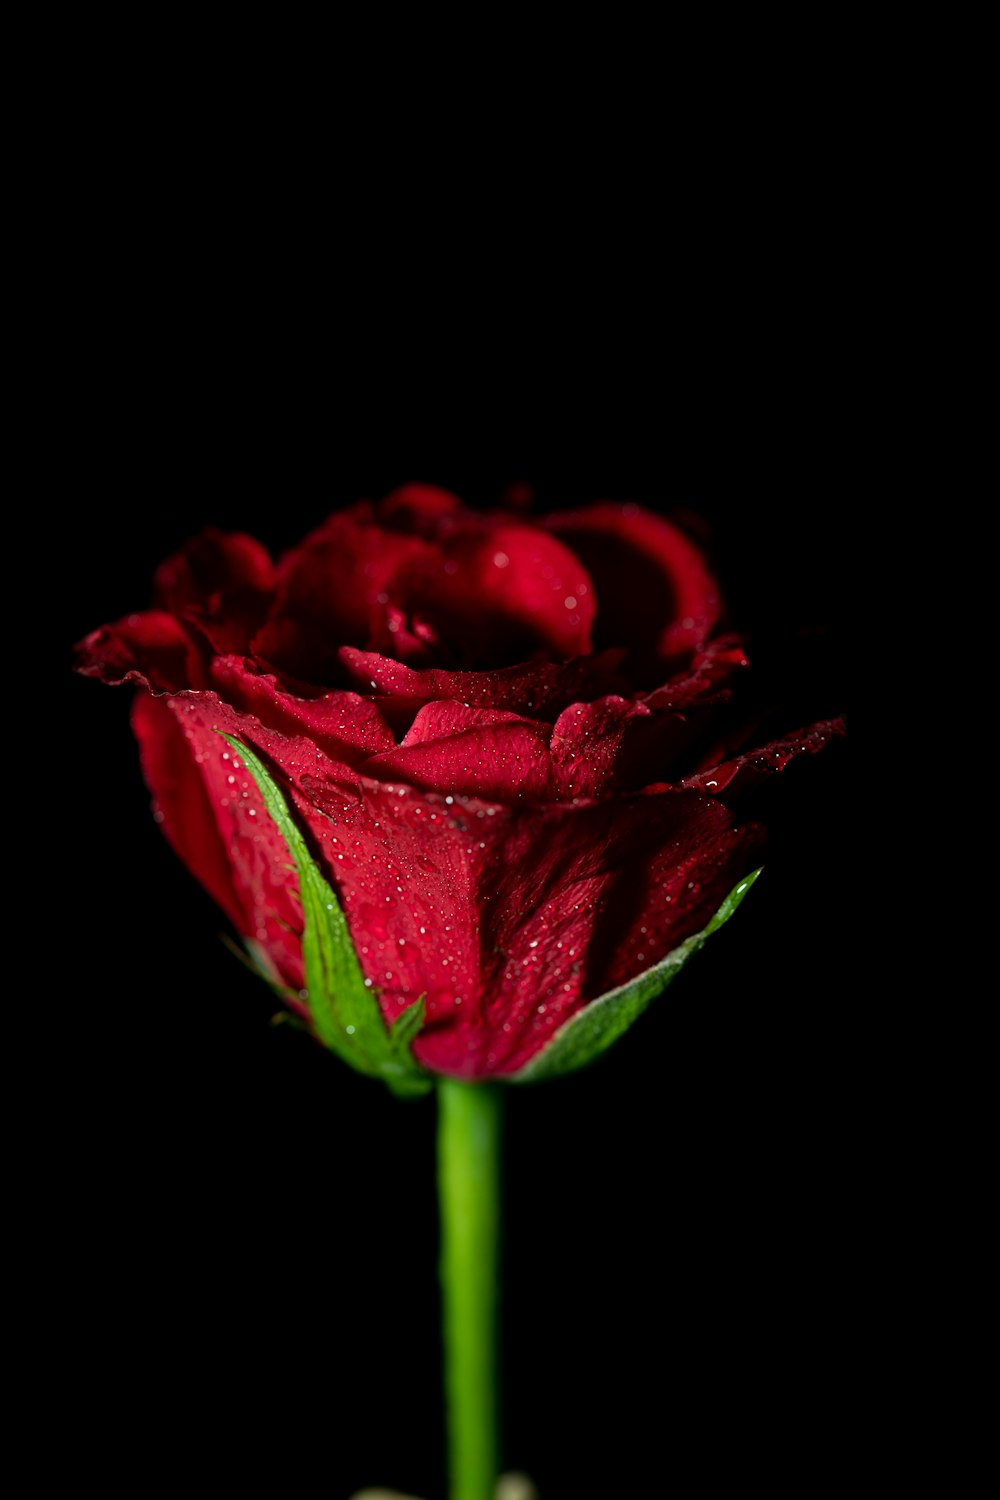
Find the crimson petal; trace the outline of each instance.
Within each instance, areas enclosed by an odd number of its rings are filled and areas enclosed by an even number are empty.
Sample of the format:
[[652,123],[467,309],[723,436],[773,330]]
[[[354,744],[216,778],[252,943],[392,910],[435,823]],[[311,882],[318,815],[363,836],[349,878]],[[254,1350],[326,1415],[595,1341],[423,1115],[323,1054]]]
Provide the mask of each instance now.
[[333,759],[353,764],[396,747],[393,732],[372,699],[349,691],[332,691],[316,698],[304,698],[289,691],[274,675],[259,671],[251,660],[237,656],[217,657],[211,666],[211,680],[222,696],[239,711],[253,714],[285,734],[310,736],[324,753]]
[[372,506],[363,503],[332,515],[301,544],[287,553],[279,562],[275,600],[267,620],[252,642],[252,653],[302,681],[322,684],[336,680],[339,647],[346,642],[366,648],[377,633],[387,596],[386,585],[403,562],[428,550],[428,542],[378,526]]
[[270,554],[255,538],[243,533],[225,533],[217,528],[206,527],[157,568],[154,578],[154,604],[165,611],[197,621],[216,652],[242,652],[265,617],[276,579]]
[[846,721],[843,717],[816,723],[769,743],[725,760],[687,777],[681,783],[684,787],[701,790],[715,796],[725,795],[727,803],[733,804],[758,788],[772,776],[784,770],[789,763],[805,754],[814,754],[833,741],[846,735]]
[[166,611],[152,610],[128,616],[94,631],[75,646],[74,665],[78,672],[112,685],[134,681],[157,691],[172,692],[203,685],[206,679],[199,642],[179,619]]
[[599,607],[594,627],[594,647],[624,645],[645,657],[652,646],[659,657],[668,663],[685,661],[691,651],[704,645],[723,612],[717,581],[710,572],[702,551],[677,525],[636,505],[606,502],[549,517],[544,524],[570,546],[582,560],[595,582]]
[[479,874],[487,1026],[486,1055],[477,1057],[476,1069],[494,1074],[515,1071],[545,1045],[561,1024],[590,1001],[637,976],[705,926],[737,881],[759,863],[765,832],[755,824],[736,825],[728,809],[696,793],[667,787],[662,792],[579,807],[552,806],[529,818],[515,814],[504,826]]
[[[233,752],[205,726],[206,711],[211,714],[214,694],[184,694],[156,697],[143,693],[134,700],[132,722],[139,745],[142,770],[153,799],[154,814],[166,838],[185,865],[226,914],[239,934],[255,943],[276,980],[298,990],[302,982],[301,947],[294,934],[302,930],[299,897],[287,880],[287,853],[273,820],[260,815],[255,786]],[[251,811],[253,815],[252,832],[246,833]]]
[[418,670],[378,653],[342,647],[339,660],[349,676],[362,691],[372,691],[382,699],[393,699],[412,711],[413,704],[450,698],[475,707],[503,709],[551,723],[566,706],[580,698],[627,689],[618,671],[624,652],[613,650],[560,663],[538,661],[485,671],[453,671],[437,668]]
[[540,530],[502,520],[489,522],[477,517],[444,535],[435,548],[411,555],[396,572],[389,590],[392,599],[412,622],[414,630],[421,625],[434,641],[441,642],[459,668],[488,667],[540,654],[565,659],[590,652],[590,634],[596,606],[593,584],[581,561],[560,541]]
[[382,779],[400,779],[425,790],[467,795],[509,803],[540,801],[553,792],[549,746],[549,726],[496,710],[482,710],[448,700],[425,705],[419,711],[401,746],[371,758],[363,767],[365,774]]

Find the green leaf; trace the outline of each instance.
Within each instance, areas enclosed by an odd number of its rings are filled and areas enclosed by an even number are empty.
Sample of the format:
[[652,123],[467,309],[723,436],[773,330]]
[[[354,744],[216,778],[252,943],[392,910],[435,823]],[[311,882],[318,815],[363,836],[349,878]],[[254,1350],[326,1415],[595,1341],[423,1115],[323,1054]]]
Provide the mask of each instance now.
[[344,915],[334,892],[311,855],[287,799],[258,757],[239,739],[219,731],[243,759],[287,845],[297,870],[304,921],[302,946],[308,1007],[316,1035],[327,1047],[359,1072],[382,1079],[395,1093],[407,1097],[428,1092],[433,1080],[413,1059],[410,1046],[425,1020],[423,996],[406,1009],[390,1028],[384,1019],[375,995],[365,983]]
[[704,929],[688,939],[657,964],[625,985],[606,993],[578,1012],[555,1033],[550,1042],[521,1069],[504,1080],[511,1082],[535,1082],[556,1077],[588,1065],[609,1048],[662,992],[711,935],[729,919],[761,872],[760,868],[741,880],[727,897]]

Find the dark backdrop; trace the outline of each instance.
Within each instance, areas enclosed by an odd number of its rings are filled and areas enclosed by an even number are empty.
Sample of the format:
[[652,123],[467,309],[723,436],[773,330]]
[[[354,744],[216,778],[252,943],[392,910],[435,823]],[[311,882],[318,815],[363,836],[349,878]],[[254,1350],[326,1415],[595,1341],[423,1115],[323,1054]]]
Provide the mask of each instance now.
[[[362,1484],[390,1483],[432,1500],[443,1496],[433,1099],[403,1104],[280,1024],[268,992],[223,946],[220,915],[178,863],[152,821],[128,725],[128,694],[70,674],[70,645],[90,628],[146,604],[153,567],[203,523],[250,530],[278,551],[339,505],[414,478],[455,488],[469,503],[493,503],[506,483],[533,482],[539,508],[607,497],[695,509],[710,523],[738,605],[763,629],[793,621],[828,632],[812,693],[830,714],[846,710],[844,664],[858,511],[832,461],[830,435],[794,421],[702,423],[640,453],[626,443],[590,460],[584,431],[572,465],[494,441],[492,467],[450,467],[447,441],[405,452],[374,434],[338,460],[342,429],[308,409],[271,421],[264,404],[213,403],[206,375],[197,409],[132,401],[71,438],[82,483],[59,533],[64,575],[53,668],[65,701],[60,759],[73,770],[62,936],[74,978],[58,999],[54,1051],[64,1070],[63,1377],[92,1418],[81,1422],[81,1457],[122,1481],[121,1432],[158,1473],[232,1489],[259,1478],[263,1493],[343,1499]],[[508,1097],[503,1302],[507,1463],[532,1473],[545,1500],[639,1492],[694,1471],[703,1490],[751,1474],[805,1489],[827,1468],[853,1404],[839,1373],[849,1334],[857,1228],[850,1216],[858,1036],[852,904],[844,879],[853,845],[846,747],[787,771],[789,795],[766,872],[740,911],[619,1045],[589,1072]]]

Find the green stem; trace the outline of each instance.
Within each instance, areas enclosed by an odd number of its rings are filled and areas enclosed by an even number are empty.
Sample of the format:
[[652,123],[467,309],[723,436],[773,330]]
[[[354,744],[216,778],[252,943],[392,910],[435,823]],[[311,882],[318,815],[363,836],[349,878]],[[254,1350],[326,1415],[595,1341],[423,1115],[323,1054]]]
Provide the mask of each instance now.
[[450,1500],[493,1500],[499,1465],[497,1302],[499,1269],[501,1087],[438,1078],[438,1184],[441,1225],[441,1279],[443,1310],[444,1370]]

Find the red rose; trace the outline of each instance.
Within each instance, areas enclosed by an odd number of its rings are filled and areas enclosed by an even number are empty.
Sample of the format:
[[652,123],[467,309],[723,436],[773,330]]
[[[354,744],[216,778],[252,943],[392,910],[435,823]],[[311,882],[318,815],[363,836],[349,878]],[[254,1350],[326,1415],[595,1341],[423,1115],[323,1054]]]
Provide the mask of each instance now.
[[703,550],[680,526],[633,505],[599,504],[538,519],[510,511],[476,514],[441,490],[412,484],[381,500],[337,512],[276,564],[254,538],[207,529],[157,570],[152,608],[95,631],[78,647],[78,670],[108,683],[140,683],[133,720],[156,817],[177,853],[225,912],[288,1004],[326,1041],[307,979],[302,936],[311,900],[294,843],[342,908],[367,989],[388,1026],[413,1016],[412,1056],[426,1072],[473,1079],[535,1071],[573,1017],[596,1016],[610,1037],[625,1028],[593,1002],[627,993],[635,1010],[666,982],[664,961],[706,930],[729,896],[761,863],[765,832],[752,800],[778,770],[844,732],[839,718],[772,734],[753,694],[753,675]]

